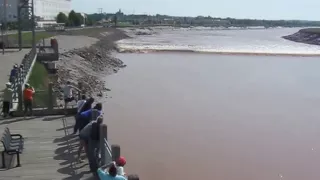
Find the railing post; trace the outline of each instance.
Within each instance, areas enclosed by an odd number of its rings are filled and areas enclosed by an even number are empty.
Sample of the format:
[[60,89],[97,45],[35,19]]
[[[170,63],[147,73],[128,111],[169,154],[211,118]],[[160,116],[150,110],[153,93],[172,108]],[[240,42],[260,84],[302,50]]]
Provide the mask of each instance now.
[[101,124],[100,127],[100,145],[101,161],[101,165],[103,165],[107,164],[108,159],[107,158],[106,149],[107,147],[105,145],[105,138],[107,141],[107,125],[103,124]]
[[120,156],[121,150],[119,145],[111,145],[112,157],[112,161],[115,161],[120,158]]
[[51,110],[49,111],[53,110],[53,94],[54,96],[53,91],[53,84],[54,83],[50,82],[48,88],[48,110]]
[[23,96],[22,92],[23,94],[22,84],[18,84],[17,90],[18,96],[18,111],[22,111],[23,109]]

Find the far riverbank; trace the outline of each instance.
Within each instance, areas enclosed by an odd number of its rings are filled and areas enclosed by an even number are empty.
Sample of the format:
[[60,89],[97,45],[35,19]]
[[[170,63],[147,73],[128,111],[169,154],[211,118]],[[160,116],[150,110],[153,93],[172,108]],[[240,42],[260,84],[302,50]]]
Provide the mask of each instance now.
[[301,43],[316,45],[320,45],[320,28],[304,28],[306,29],[302,29],[295,33],[290,35],[284,36],[282,37],[285,39],[296,42]]

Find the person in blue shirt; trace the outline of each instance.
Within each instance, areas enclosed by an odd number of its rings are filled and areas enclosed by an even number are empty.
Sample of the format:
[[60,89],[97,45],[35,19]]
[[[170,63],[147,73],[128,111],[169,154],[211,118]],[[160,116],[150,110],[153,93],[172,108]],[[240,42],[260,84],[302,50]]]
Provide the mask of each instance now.
[[[83,148],[85,148],[86,153],[87,152],[87,148],[89,135],[87,135],[85,134],[90,134],[91,130],[91,126],[90,122],[94,119],[94,120],[98,118],[102,113],[101,111],[102,109],[102,105],[101,103],[97,103],[95,107],[92,109],[90,109],[81,113],[80,114],[80,119],[78,120],[79,124],[79,129],[80,145],[78,150],[78,154],[80,158],[80,154]],[[79,162],[81,162],[81,160],[79,157]],[[95,116],[95,118],[92,117]],[[87,127],[86,129],[84,128]],[[85,135],[83,135],[84,133]],[[90,126],[87,126],[88,125]]]
[[[100,180],[126,180],[128,179],[124,176],[118,175],[117,173],[117,169],[115,163],[116,162],[111,162],[110,164],[103,166],[97,170],[97,174],[98,174]],[[108,167],[108,171],[107,169]]]
[[[102,114],[102,105],[101,103],[97,103],[93,109],[90,109],[86,111],[80,113],[79,126],[79,131],[81,131],[88,123],[94,119],[94,120]],[[95,118],[93,117],[94,115],[95,117]]]
[[16,63],[13,67],[13,68],[10,73],[10,75],[9,82],[14,83],[12,82],[16,79],[13,79],[17,76],[18,70],[18,66]]

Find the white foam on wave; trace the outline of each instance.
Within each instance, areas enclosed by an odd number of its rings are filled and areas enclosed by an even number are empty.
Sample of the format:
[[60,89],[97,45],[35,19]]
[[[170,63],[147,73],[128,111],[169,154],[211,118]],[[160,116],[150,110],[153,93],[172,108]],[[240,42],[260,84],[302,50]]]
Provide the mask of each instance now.
[[158,45],[134,44],[118,43],[118,48],[119,52],[140,52],[144,53],[151,52],[159,52],[163,51],[168,52],[195,52],[202,53],[225,54],[231,54],[266,55],[278,55],[299,56],[320,56],[320,51],[313,49],[304,49],[288,47],[274,46],[269,47],[265,46],[255,47],[248,46],[238,47],[208,47],[193,45]]

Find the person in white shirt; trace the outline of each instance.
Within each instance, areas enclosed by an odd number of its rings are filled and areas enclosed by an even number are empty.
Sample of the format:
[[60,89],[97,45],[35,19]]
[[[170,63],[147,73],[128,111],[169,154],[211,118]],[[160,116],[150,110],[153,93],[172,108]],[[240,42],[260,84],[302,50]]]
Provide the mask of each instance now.
[[126,173],[124,171],[124,167],[126,163],[126,159],[122,156],[121,156],[115,161],[117,169],[117,174],[122,176],[126,176]]
[[71,85],[70,81],[67,81],[67,83],[63,89],[64,97],[65,105],[65,109],[67,109],[67,107],[68,103],[74,101],[72,100],[76,100],[75,99],[73,95],[72,90],[75,89],[78,91],[80,91],[79,89],[74,86]]
[[79,114],[82,107],[86,102],[86,96],[84,95],[82,95],[81,100],[80,99],[77,103],[77,111]]

